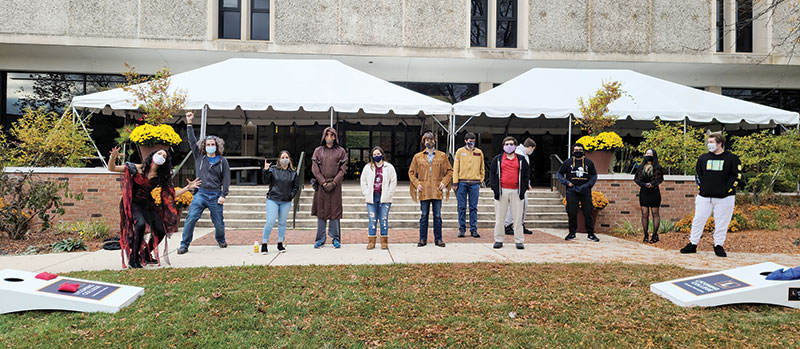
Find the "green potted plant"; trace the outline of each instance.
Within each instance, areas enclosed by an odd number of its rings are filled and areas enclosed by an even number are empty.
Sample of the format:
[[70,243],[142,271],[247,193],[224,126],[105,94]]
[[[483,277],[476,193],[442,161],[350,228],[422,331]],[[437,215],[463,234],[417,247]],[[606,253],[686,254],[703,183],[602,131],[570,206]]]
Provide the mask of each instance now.
[[584,131],[588,131],[588,135],[582,137],[576,142],[583,145],[587,153],[587,157],[594,163],[598,173],[608,173],[615,150],[622,148],[624,145],[620,136],[614,132],[601,132],[614,125],[619,116],[609,113],[608,105],[626,93],[621,88],[621,83],[614,81],[602,83],[602,88],[586,101],[583,97],[578,98],[579,108],[583,118],[576,118],[574,122]]

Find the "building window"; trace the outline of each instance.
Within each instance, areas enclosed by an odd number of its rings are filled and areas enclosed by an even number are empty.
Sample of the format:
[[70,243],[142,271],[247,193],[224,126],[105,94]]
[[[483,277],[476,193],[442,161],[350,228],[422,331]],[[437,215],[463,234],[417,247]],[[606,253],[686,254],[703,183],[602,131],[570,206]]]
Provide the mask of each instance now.
[[753,0],[737,0],[736,25],[736,52],[753,52]]
[[219,5],[219,30],[218,37],[221,39],[241,39],[241,0],[220,0]]
[[724,13],[725,9],[724,2],[725,4],[725,0],[716,0],[716,35],[717,39],[716,44],[716,52],[724,52],[725,19]]
[[270,34],[270,0],[251,0],[251,27],[250,40],[269,40]]
[[487,47],[488,9],[488,0],[471,0],[471,47]]
[[477,47],[500,48],[516,48],[520,22],[518,18],[520,11],[520,5],[518,0],[471,0],[470,25],[470,47]]

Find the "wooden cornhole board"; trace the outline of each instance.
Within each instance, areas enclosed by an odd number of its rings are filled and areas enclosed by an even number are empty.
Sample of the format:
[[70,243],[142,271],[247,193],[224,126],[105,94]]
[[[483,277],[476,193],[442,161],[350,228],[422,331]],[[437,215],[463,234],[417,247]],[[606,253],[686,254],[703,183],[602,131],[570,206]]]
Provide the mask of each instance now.
[[[34,277],[39,273],[34,273],[9,269],[0,270],[0,314],[34,310],[61,310],[83,312],[99,312],[116,313],[122,308],[132,303],[140,296],[144,294],[144,289],[140,287],[130,286],[72,278],[60,277],[50,280],[42,280]],[[57,290],[62,283],[77,283],[81,285],[76,293],[61,292]]]
[[768,262],[737,268],[669,281],[651,284],[651,291],[670,300],[677,305],[685,307],[692,307],[697,306],[706,307],[732,304],[753,303],[778,305],[800,309],[800,280],[782,281],[766,280],[766,274],[786,267],[775,263]]

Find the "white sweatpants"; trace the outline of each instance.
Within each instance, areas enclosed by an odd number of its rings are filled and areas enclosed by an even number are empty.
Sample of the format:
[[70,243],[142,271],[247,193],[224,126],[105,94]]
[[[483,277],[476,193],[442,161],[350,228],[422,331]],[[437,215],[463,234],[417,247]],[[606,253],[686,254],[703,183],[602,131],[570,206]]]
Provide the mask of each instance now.
[[735,204],[735,194],[724,198],[714,198],[704,197],[697,195],[695,202],[695,213],[692,224],[690,239],[691,243],[697,245],[701,239],[705,225],[709,218],[713,212],[715,230],[713,235],[714,239],[714,245],[723,245],[725,241],[729,224],[731,220]]
[[494,235],[495,239],[495,242],[504,242],[505,228],[504,222],[507,212],[511,210],[513,219],[514,241],[516,243],[524,243],[524,238],[522,226],[522,200],[520,200],[518,190],[514,189],[508,189],[502,188],[501,191],[500,200],[495,200],[495,210],[496,222]]
[[[527,211],[528,203],[528,199],[527,197],[528,193],[526,190],[525,194],[525,198],[522,203],[523,203],[522,214],[522,223],[524,224],[525,219]],[[513,223],[513,219],[510,207],[506,216],[505,223],[506,226],[514,224]]]

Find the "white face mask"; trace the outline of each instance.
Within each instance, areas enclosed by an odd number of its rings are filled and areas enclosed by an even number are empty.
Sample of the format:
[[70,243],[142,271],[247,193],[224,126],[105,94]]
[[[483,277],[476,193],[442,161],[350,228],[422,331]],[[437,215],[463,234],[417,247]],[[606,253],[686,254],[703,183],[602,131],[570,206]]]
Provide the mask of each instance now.
[[714,152],[717,150],[717,144],[715,143],[708,143],[707,145],[708,151],[713,153]]
[[159,165],[159,166],[164,164],[166,160],[162,155],[158,154],[154,154],[152,158],[154,164]]
[[289,165],[290,161],[289,159],[280,159],[279,161],[281,165],[285,167]]

